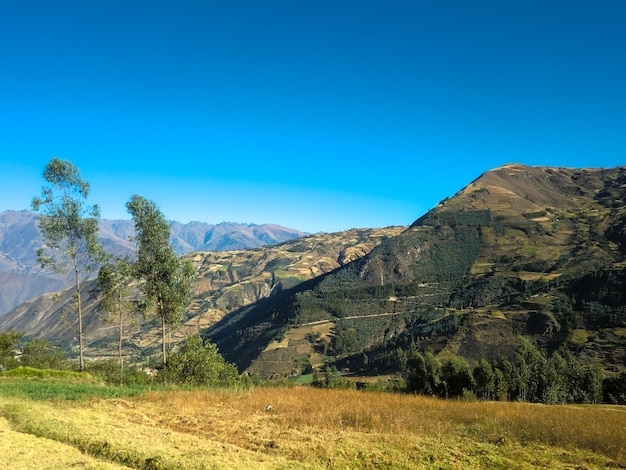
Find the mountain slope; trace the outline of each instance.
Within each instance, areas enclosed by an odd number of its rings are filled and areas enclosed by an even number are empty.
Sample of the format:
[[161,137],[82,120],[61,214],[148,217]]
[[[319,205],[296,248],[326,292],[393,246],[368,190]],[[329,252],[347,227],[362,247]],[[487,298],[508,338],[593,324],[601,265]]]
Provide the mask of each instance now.
[[5,211],[0,214],[0,270],[4,272],[18,272],[28,274],[37,272],[36,251],[41,245],[41,238],[37,227],[36,216],[34,213],[27,211]]
[[6,312],[15,307],[15,304],[20,304],[29,299],[39,296],[43,292],[62,290],[65,286],[65,282],[61,279],[49,277],[43,275],[27,274],[22,274],[10,272],[4,272],[0,271],[0,312]]
[[[221,252],[197,252],[186,255],[192,262],[197,271],[193,297],[182,325],[172,332],[172,343],[176,343],[201,328],[206,328],[233,311],[267,297],[276,295],[304,281],[337,268],[369,252],[384,239],[394,236],[403,231],[406,227],[391,227],[380,229],[358,229],[332,234],[317,234],[278,244],[252,249]],[[27,332],[30,337],[54,339],[71,343],[75,334],[71,302],[72,289],[56,294],[48,294],[24,303],[0,319],[0,331],[14,329]],[[88,302],[84,309],[86,343],[99,349],[98,355],[104,354],[107,349],[115,350],[116,333],[115,326],[103,322],[98,310],[99,298],[86,296]],[[143,355],[159,345],[159,326],[149,320],[136,318],[133,325],[128,325],[129,338],[127,348],[128,354]],[[92,288],[87,284],[84,292],[89,292]]]
[[384,241],[366,256],[320,278],[228,316],[208,330],[207,335],[216,342],[227,359],[238,363],[240,367],[267,376],[294,375],[329,362],[357,373],[399,370],[408,351],[430,348],[441,355],[458,354],[472,361],[512,354],[519,334],[529,335],[537,345],[549,349],[566,346],[582,358],[610,369],[626,366],[626,313],[624,282],[626,167],[604,170],[528,167],[520,165],[508,165],[486,173],[415,222],[408,231]]

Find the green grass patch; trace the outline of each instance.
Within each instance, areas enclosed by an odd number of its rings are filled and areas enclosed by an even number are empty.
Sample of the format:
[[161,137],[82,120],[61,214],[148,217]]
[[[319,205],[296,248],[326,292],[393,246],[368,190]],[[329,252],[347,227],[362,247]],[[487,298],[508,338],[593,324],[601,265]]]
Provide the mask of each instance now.
[[540,248],[536,246],[532,245],[528,245],[519,249],[518,252],[520,255],[527,256],[535,256],[539,254],[540,250]]
[[30,368],[19,368],[0,374],[0,396],[26,398],[34,400],[81,400],[95,397],[104,398],[114,398],[136,396],[151,390],[155,390],[155,386],[139,385],[117,387],[104,385],[95,380],[90,374],[70,371],[42,370]]
[[575,329],[574,331],[573,329],[571,341],[574,343],[579,344],[583,344],[587,342],[589,336],[589,332],[587,330],[583,329]]
[[305,374],[307,375],[302,375],[295,380],[294,383],[296,385],[310,384],[313,383],[314,379],[313,374]]
[[280,280],[282,284],[284,289],[288,289],[294,287],[307,279],[303,277],[284,272],[280,274],[275,273],[276,277]]
[[86,380],[93,380],[92,376],[88,373],[62,370],[46,369],[38,369],[30,367],[19,367],[2,373],[1,372],[0,376],[5,377],[24,377],[47,378],[81,379]]
[[495,309],[491,309],[486,312],[491,316],[497,318],[506,319],[506,317],[502,311],[500,310]]

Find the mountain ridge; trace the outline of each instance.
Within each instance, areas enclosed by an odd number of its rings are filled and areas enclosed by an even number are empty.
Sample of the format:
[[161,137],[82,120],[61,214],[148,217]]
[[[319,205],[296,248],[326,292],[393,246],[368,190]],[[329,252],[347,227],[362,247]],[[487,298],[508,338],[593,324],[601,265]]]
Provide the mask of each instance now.
[[[69,285],[55,274],[42,270],[37,261],[36,250],[44,244],[37,227],[36,214],[28,210],[0,212],[0,273],[12,273],[10,285],[4,283],[0,284],[0,316],[26,300]],[[171,231],[172,246],[179,255],[195,251],[218,251],[226,249],[237,249],[261,246],[305,236],[304,232],[272,224],[255,225],[226,222],[215,224],[196,222],[185,224],[173,221]],[[99,219],[99,236],[107,253],[119,256],[130,254],[134,251],[134,246],[129,239],[134,233],[134,224],[132,220],[117,220]]]
[[[331,363],[354,374],[373,369],[399,372],[403,357],[411,351],[431,349],[441,355],[457,354],[471,361],[513,355],[518,335],[529,335],[537,345],[549,350],[565,346],[590,363],[622,369],[626,364],[626,306],[614,299],[623,299],[626,238],[624,228],[626,224],[626,167],[607,169],[576,169],[529,166],[510,164],[486,172],[414,222],[407,231],[380,244],[367,255],[319,279],[281,301],[262,301],[218,322],[205,333],[223,351],[227,359],[238,362],[241,369],[267,376],[292,376]],[[587,288],[595,278],[607,281],[595,290]]]

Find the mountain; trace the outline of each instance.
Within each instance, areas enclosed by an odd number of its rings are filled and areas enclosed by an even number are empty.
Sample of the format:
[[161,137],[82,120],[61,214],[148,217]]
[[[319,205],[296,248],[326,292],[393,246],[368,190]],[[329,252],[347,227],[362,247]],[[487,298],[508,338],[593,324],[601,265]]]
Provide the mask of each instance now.
[[8,312],[18,304],[28,299],[36,297],[42,294],[42,292],[57,291],[66,287],[65,283],[62,279],[41,275],[13,273],[0,271],[0,312]]
[[[297,285],[302,282],[338,268],[368,253],[383,240],[401,233],[407,227],[390,227],[378,229],[355,229],[338,233],[312,235],[277,244],[250,249],[219,252],[196,252],[185,255],[193,264],[197,272],[193,297],[182,325],[172,332],[172,344],[183,340],[191,333],[208,327],[234,311]],[[0,331],[15,329],[26,332],[30,337],[60,340],[69,344],[74,342],[76,320],[71,305],[73,290],[68,289],[58,293],[49,293],[22,304],[0,319]],[[87,354],[103,355],[116,349],[116,327],[103,321],[98,308],[100,298],[86,295],[87,302],[84,308],[84,329],[88,347]],[[135,318],[133,324],[127,326],[129,337],[126,347],[129,354],[144,356],[159,346],[159,326],[150,320]],[[93,285],[89,282],[83,290],[87,293],[92,290]]]
[[397,373],[410,350],[431,350],[443,357],[456,354],[472,361],[513,355],[518,335],[525,335],[548,352],[564,346],[585,362],[597,364],[609,371],[622,370],[626,365],[626,205],[626,167],[607,169],[580,169],[533,167],[511,164],[489,171],[415,221],[408,230],[385,240],[368,254],[336,270],[313,279],[226,316],[207,330],[206,335],[214,341],[228,360],[236,362],[240,368],[268,377],[296,375],[331,363],[354,374]]
[[27,274],[35,273],[39,273],[36,251],[41,245],[41,238],[37,227],[36,216],[34,213],[27,211],[6,211],[0,213],[0,270],[4,272],[19,272]]
[[50,291],[55,291],[68,286],[66,282],[52,273],[48,273],[42,270],[37,262],[37,249],[43,244],[37,226],[36,215],[28,211],[5,211],[0,214],[0,316],[24,301]]
[[[293,376],[330,365],[353,375],[398,374],[412,350],[432,350],[441,359],[458,354],[473,364],[481,358],[513,357],[519,335],[524,335],[545,352],[566,349],[586,364],[596,364],[610,374],[626,369],[626,167],[595,169],[533,167],[511,164],[486,172],[405,228],[369,229],[310,236],[267,247],[216,253],[188,253],[197,270],[195,292],[182,325],[171,333],[173,344],[198,331],[215,342],[226,359],[236,363],[241,370],[267,377]],[[0,330],[19,327],[33,336],[72,340],[73,329],[62,313],[70,292],[26,302],[0,321]],[[158,352],[158,330],[150,321],[136,320],[125,347],[134,357]],[[112,351],[116,328],[98,322],[97,299],[91,300],[88,338],[91,354]]]
[[274,244],[302,237],[305,233],[292,229],[273,224],[265,224],[261,225],[226,222],[214,225],[198,222],[191,222],[187,224],[173,222],[171,226],[172,238],[172,244],[175,250],[180,254],[198,251],[226,251],[257,247]]
[[[0,281],[0,316],[26,300],[70,286],[67,282],[53,273],[42,271],[37,262],[37,250],[43,243],[37,227],[37,216],[33,212],[25,211],[7,211],[0,213]],[[255,225],[226,222],[217,225],[198,222],[185,223],[171,222],[172,244],[177,253],[184,254],[195,251],[238,249],[256,247],[301,237],[306,234],[299,231],[272,224]],[[107,252],[116,255],[132,254],[134,248],[129,239],[134,233],[134,223],[130,220],[111,220],[101,219],[99,223],[99,236]]]

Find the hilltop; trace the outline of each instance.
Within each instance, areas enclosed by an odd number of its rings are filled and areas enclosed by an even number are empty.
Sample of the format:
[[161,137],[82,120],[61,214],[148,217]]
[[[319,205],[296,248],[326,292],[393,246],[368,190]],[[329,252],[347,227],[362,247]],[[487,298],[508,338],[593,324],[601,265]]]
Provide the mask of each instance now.
[[443,357],[455,354],[472,361],[513,355],[518,335],[529,336],[537,346],[549,351],[565,346],[589,364],[596,364],[608,371],[623,369],[626,364],[626,344],[624,282],[626,168],[604,169],[571,169],[508,165],[485,173],[413,223],[407,231],[386,240],[368,254],[342,268],[228,316],[207,330],[207,336],[216,342],[228,360],[237,362],[242,369],[268,376],[290,376],[332,364],[357,376],[399,372],[409,351],[429,349]]

